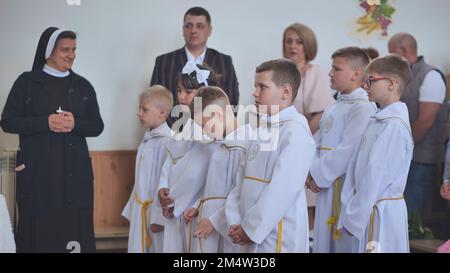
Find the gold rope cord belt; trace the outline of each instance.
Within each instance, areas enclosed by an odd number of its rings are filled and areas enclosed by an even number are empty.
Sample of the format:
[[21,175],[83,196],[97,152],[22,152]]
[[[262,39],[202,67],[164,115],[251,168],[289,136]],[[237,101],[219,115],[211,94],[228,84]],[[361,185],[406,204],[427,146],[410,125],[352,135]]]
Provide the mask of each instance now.
[[141,240],[142,252],[145,253],[145,249],[146,249],[150,248],[152,243],[150,233],[148,229],[148,210],[149,206],[153,203],[153,199],[148,200],[146,201],[142,201],[136,193],[134,193],[134,199],[137,203],[141,205]]
[[172,161],[172,164],[175,165],[179,159],[181,159],[184,155],[179,156],[175,158],[174,157],[171,152],[167,147],[166,150],[170,157]]
[[281,253],[282,249],[282,240],[283,224],[283,219],[281,219],[278,224],[278,233],[277,238],[276,253]]
[[[401,197],[383,198],[378,200],[373,207],[370,217],[369,232],[369,239],[368,241],[369,243],[373,241],[374,233],[375,215],[378,211],[377,205],[381,202],[386,201],[390,201],[403,200],[404,198],[404,196],[399,196]],[[370,249],[366,249],[366,253],[370,253]]]
[[[227,197],[217,196],[211,196],[213,197],[202,198],[200,201],[198,206],[197,207],[198,212],[199,210],[199,214],[197,219],[198,221],[202,219],[203,210],[204,204],[206,201],[213,200],[226,200]],[[188,253],[191,253],[192,237],[193,239],[192,228],[192,220],[188,225],[188,232],[189,236],[188,245]],[[204,253],[203,248],[203,243],[202,238],[199,238],[199,242],[201,251],[201,253]]]
[[259,178],[251,176],[245,176],[242,178],[247,179],[259,182],[268,184],[272,182],[269,180]]
[[[337,227],[339,222],[341,206],[341,198],[342,184],[342,180],[340,176],[339,178],[337,178],[333,184],[333,199],[332,216],[330,216],[327,220],[328,229],[328,233],[330,233],[332,229],[333,230],[332,239],[336,241],[340,239],[341,234]],[[324,150],[329,151],[336,150],[333,148],[324,146],[320,146],[318,150]]]
[[334,148],[324,146],[320,146],[319,149],[319,150],[323,150],[330,151],[334,150]]
[[328,229],[329,233],[332,229],[333,231],[332,240],[336,240],[335,241],[340,239],[340,232],[337,228],[340,216],[341,204],[341,197],[342,183],[341,178],[337,178],[339,179],[336,179],[333,185],[333,199],[332,216],[327,219]]

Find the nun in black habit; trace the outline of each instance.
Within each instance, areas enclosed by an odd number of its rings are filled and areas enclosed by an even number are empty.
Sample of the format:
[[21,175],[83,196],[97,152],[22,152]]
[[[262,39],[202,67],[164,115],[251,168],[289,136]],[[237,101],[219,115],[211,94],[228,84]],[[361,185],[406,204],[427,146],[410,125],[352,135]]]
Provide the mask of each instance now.
[[70,70],[75,59],[76,33],[51,27],[43,32],[40,38],[33,65],[32,71],[22,73],[13,84],[1,116],[0,125],[5,132],[19,135],[19,147],[17,155],[16,171],[17,191],[16,195],[19,213],[19,219],[16,235],[17,252],[68,252],[72,250],[83,252],[95,252],[95,241],[93,225],[93,171],[85,137],[94,137],[100,135],[104,127],[94,89],[89,81]]

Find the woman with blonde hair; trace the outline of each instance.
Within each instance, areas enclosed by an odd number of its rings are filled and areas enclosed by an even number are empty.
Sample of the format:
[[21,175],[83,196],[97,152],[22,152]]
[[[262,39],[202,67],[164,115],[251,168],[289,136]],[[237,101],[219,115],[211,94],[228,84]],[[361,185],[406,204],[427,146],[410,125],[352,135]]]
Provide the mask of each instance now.
[[[301,83],[294,105],[299,113],[303,114],[307,119],[311,131],[314,135],[319,129],[319,125],[324,109],[334,103],[330,86],[330,79],[326,72],[317,65],[309,63],[314,60],[317,54],[318,48],[317,39],[315,34],[312,29],[305,25],[298,23],[294,23],[286,28],[283,34],[283,57],[291,60],[295,62],[301,75]],[[310,230],[314,225],[314,219],[313,214],[315,203],[315,196],[308,188],[306,192],[308,204],[308,211]]]

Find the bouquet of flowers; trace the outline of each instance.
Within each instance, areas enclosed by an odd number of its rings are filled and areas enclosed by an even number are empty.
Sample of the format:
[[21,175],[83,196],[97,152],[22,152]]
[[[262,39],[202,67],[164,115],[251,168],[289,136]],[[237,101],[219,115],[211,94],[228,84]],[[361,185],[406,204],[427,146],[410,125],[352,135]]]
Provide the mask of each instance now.
[[357,19],[358,28],[357,31],[360,32],[364,32],[368,35],[375,31],[381,31],[381,35],[385,37],[388,36],[388,27],[392,22],[392,16],[396,10],[393,6],[388,3],[388,0],[359,0],[360,4],[360,7],[364,9],[366,14]]

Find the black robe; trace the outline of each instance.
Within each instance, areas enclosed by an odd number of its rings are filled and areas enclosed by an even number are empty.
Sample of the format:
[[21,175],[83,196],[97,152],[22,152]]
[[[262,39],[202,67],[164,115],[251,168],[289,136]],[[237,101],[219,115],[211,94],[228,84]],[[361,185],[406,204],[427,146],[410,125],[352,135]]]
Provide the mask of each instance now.
[[[87,80],[71,71],[68,82],[63,83],[63,96],[55,96],[55,91],[48,87],[49,77],[44,71],[35,70],[21,74],[13,85],[2,113],[0,125],[5,132],[19,135],[19,150],[17,154],[17,166],[24,164],[25,168],[16,174],[17,190],[16,196],[19,210],[19,222],[16,235],[17,252],[67,252],[68,243],[72,241],[80,243],[80,252],[95,252],[95,242],[93,224],[93,171],[85,137],[99,136],[104,126],[101,118],[94,88]],[[56,111],[55,105],[61,103],[62,110],[72,112],[75,120],[75,126],[71,133],[57,134],[50,131],[48,123],[48,116]]]

